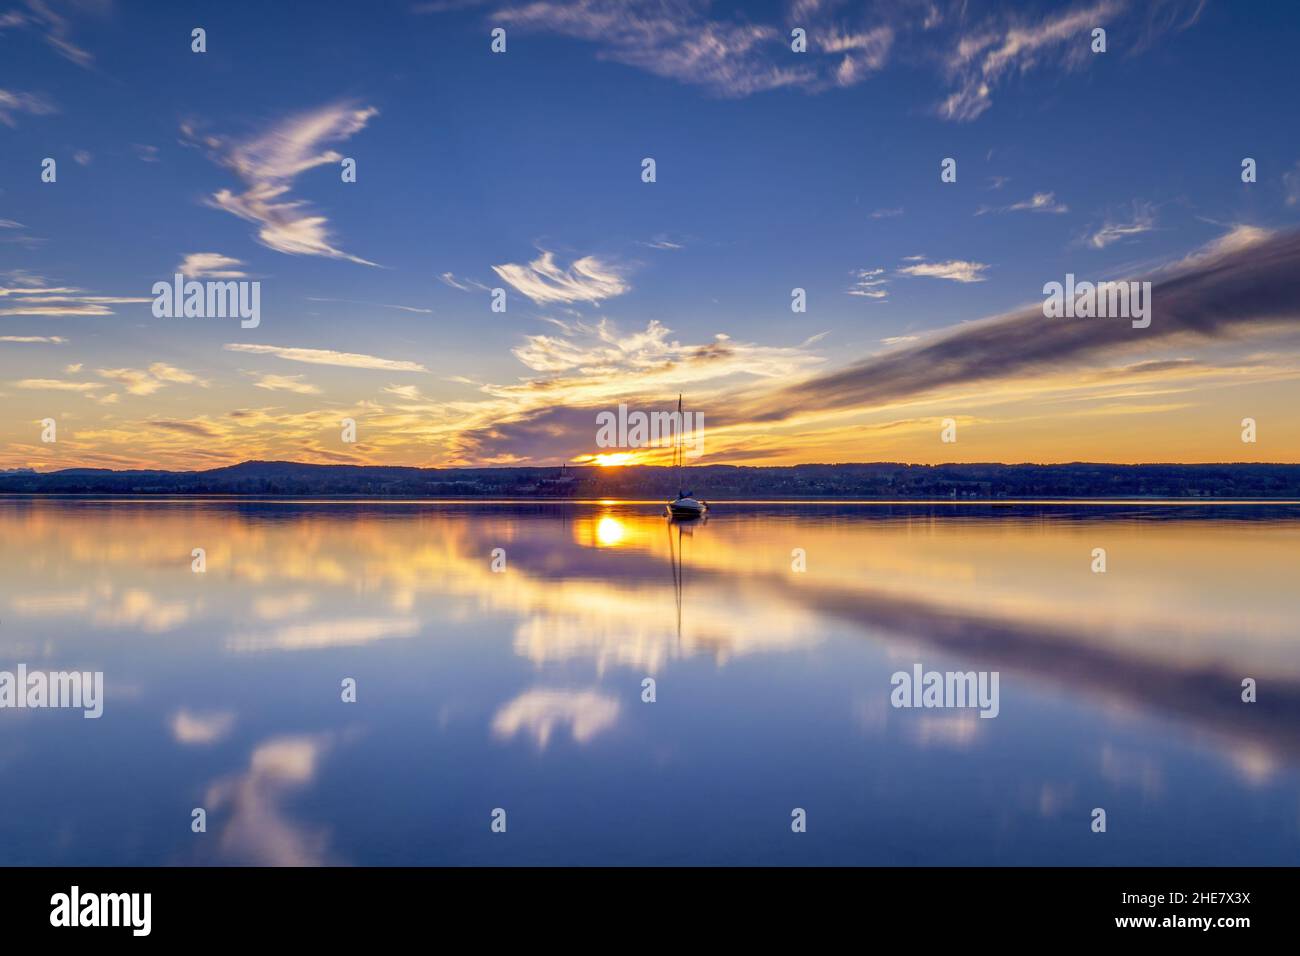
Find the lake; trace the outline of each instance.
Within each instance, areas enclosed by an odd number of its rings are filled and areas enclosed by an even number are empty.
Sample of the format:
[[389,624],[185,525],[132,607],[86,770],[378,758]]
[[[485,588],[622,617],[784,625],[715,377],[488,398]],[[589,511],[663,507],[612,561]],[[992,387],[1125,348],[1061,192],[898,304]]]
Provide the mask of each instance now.
[[[1300,849],[1300,504],[718,503],[705,523],[670,525],[655,503],[525,503],[67,500],[0,499],[0,670],[104,672],[103,716],[86,720],[79,709],[0,708],[0,865],[778,864],[1295,865]],[[997,674],[997,708],[895,706],[895,673]],[[1242,701],[1244,679],[1255,681],[1255,702]],[[1105,811],[1106,832],[1093,832],[1096,808]]]

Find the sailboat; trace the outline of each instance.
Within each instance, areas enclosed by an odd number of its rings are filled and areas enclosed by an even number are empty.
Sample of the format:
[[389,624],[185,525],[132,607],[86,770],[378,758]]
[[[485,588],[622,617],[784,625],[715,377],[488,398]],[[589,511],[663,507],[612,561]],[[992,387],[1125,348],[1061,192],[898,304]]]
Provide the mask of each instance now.
[[684,451],[681,444],[682,418],[682,399],[679,393],[677,426],[674,430],[674,464],[677,474],[678,496],[667,504],[666,509],[668,515],[676,519],[693,519],[703,517],[708,507],[706,502],[695,498],[691,492],[683,490]]

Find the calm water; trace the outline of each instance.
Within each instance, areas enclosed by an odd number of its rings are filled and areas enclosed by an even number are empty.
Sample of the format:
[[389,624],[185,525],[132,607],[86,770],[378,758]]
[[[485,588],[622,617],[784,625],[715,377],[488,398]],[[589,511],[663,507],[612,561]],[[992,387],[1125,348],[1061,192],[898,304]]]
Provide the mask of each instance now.
[[[130,502],[0,500],[0,669],[103,670],[107,702],[99,721],[68,710],[0,710],[0,864],[694,864],[1295,864],[1300,841],[1300,506],[1071,506],[725,505],[694,529],[667,525],[653,505]],[[920,662],[926,670],[999,671],[1001,713],[890,707],[890,675]],[[1259,703],[1241,703],[1241,678],[1257,679]],[[207,833],[190,832],[192,808],[207,808]],[[1090,832],[1092,807],[1107,810],[1107,833]],[[1093,548],[1106,548],[1108,573],[1091,573]],[[807,810],[807,833],[790,832],[794,807]],[[506,809],[507,833],[490,833],[491,812]],[[194,547],[206,548],[207,573],[190,571]],[[656,703],[641,702],[643,678],[656,679]],[[340,700],[346,677],[357,680],[357,702]],[[805,551],[807,571],[792,571],[793,549]],[[494,548],[504,549],[505,571],[492,571]]]

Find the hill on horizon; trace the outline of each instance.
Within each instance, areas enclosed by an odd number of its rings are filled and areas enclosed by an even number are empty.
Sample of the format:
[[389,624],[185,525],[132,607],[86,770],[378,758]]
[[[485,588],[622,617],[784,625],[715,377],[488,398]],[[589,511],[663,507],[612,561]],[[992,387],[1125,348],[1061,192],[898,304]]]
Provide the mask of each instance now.
[[[1232,463],[1123,465],[1102,463],[1034,464],[974,463],[930,465],[879,462],[782,466],[692,465],[683,480],[696,494],[717,499],[794,498],[1105,498],[1124,497],[1300,499],[1300,464]],[[667,498],[678,492],[675,469],[666,466],[628,465],[611,468],[587,465],[570,466],[430,467],[327,464],[253,460],[200,471],[124,470],[73,468],[49,472],[21,471],[0,472],[0,494],[256,495],[301,496],[589,498]]]

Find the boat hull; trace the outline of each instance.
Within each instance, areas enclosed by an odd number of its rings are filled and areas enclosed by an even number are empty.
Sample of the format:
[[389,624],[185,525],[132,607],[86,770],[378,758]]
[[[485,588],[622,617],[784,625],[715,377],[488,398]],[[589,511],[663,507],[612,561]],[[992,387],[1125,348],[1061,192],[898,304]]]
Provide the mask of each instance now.
[[707,510],[707,504],[692,498],[681,498],[667,504],[666,509],[667,514],[675,518],[684,519],[703,517]]

